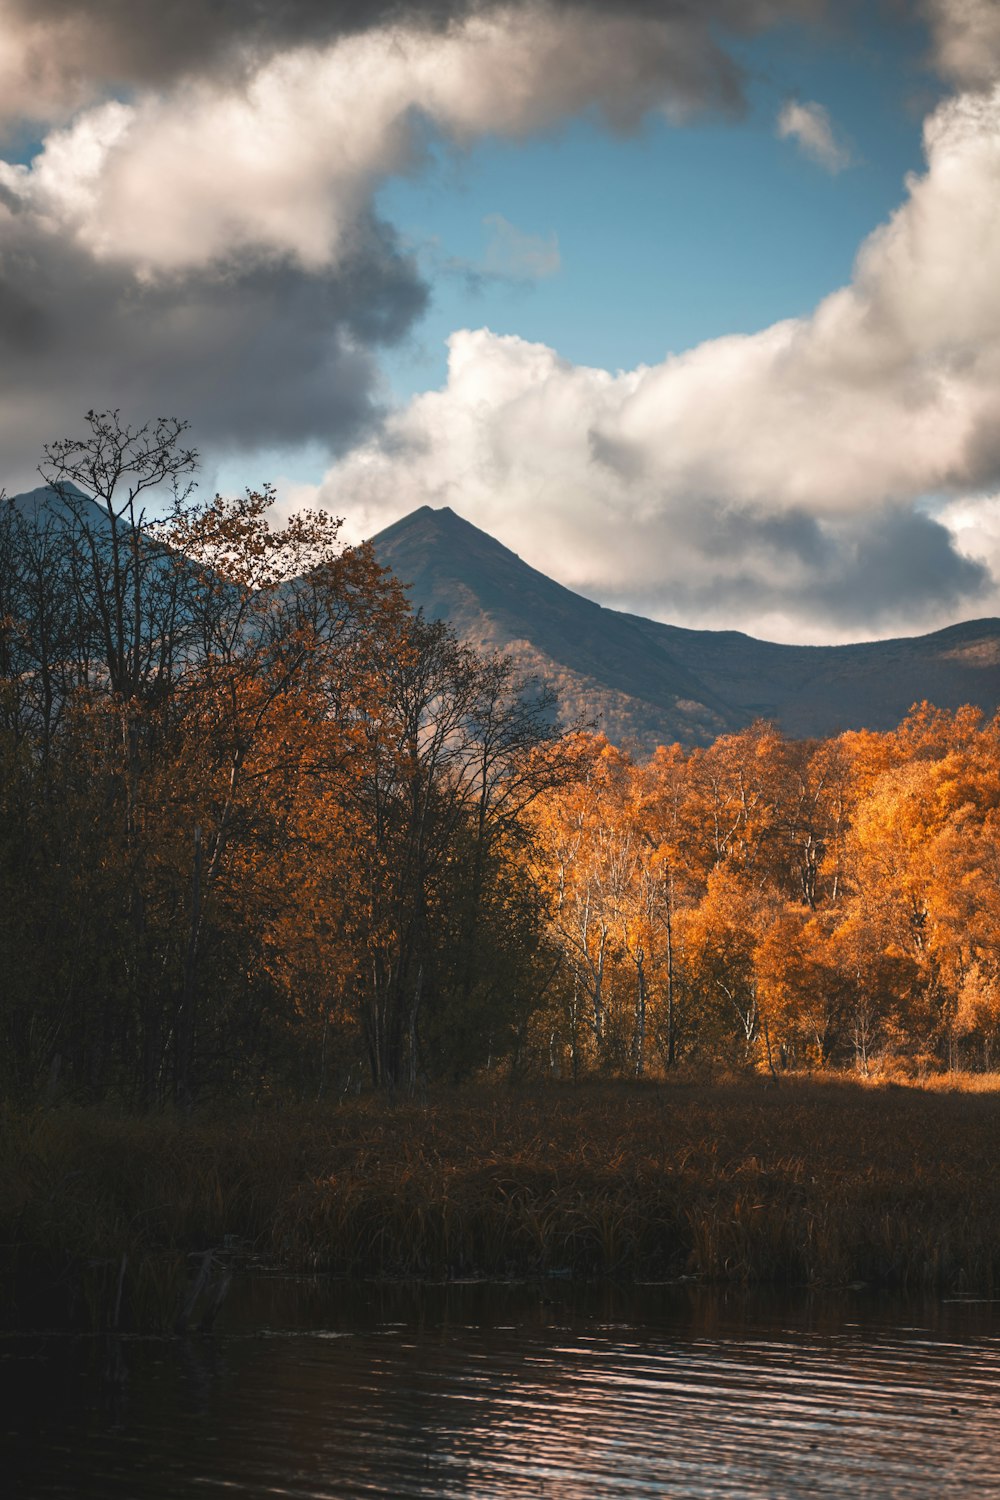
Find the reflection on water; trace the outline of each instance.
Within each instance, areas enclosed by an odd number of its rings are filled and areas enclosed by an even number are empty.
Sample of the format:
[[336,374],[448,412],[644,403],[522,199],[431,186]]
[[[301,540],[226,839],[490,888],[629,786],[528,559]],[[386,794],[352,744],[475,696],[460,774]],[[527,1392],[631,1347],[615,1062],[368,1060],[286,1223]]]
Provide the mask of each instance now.
[[244,1285],[211,1339],[102,1341],[37,1336],[0,1341],[0,1376],[9,1392],[0,1422],[5,1472],[17,1496],[129,1497],[138,1500],[232,1492],[245,1496],[342,1497],[598,1497],[1000,1496],[1000,1306],[990,1303],[892,1305],[859,1295],[827,1300],[743,1298],[675,1288],[579,1289],[556,1282],[543,1287],[351,1288],[275,1280]]

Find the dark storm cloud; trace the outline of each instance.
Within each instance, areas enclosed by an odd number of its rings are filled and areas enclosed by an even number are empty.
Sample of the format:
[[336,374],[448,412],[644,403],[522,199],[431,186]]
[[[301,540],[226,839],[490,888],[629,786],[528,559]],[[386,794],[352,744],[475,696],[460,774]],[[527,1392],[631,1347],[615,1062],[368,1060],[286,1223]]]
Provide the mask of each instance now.
[[690,519],[681,522],[681,533],[710,556],[736,558],[750,554],[773,559],[779,565],[795,564],[822,568],[828,565],[835,548],[816,516],[798,508],[773,514],[739,508],[724,510],[708,501],[687,512]]
[[67,72],[87,73],[105,81],[140,84],[160,84],[190,71],[207,72],[236,50],[269,51],[279,47],[327,40],[387,24],[414,23],[440,29],[453,20],[490,7],[476,0],[211,0],[38,0],[6,0],[7,23],[28,32],[32,27],[44,28],[56,44],[63,28],[73,28],[84,45],[79,57],[63,59]]
[[[939,611],[970,608],[996,584],[987,567],[957,552],[951,532],[927,514],[893,507],[824,525],[807,515],[750,516],[703,507],[691,528],[675,517],[662,536],[665,551],[680,538],[695,542],[704,558],[664,585],[662,592],[644,593],[638,603],[634,592],[617,591],[612,595],[595,580],[590,590],[608,604],[663,614],[709,618],[715,605],[749,616],[780,613],[869,632],[899,619],[915,620]],[[724,565],[736,558],[738,567],[713,566],[713,559]]]
[[[144,83],[161,82],[189,70],[202,71],[234,49],[269,50],[277,47],[320,42],[386,25],[418,26],[438,30],[473,16],[527,5],[528,0],[211,0],[23,0],[7,0],[3,9],[9,26],[49,28],[55,40],[60,26],[69,22],[94,39],[94,56],[85,60],[108,76]],[[742,33],[792,19],[816,19],[827,10],[827,0],[612,0],[537,0],[542,8],[688,22],[703,27],[716,24]]]
[[959,606],[986,592],[993,581],[986,566],[956,552],[953,536],[943,525],[922,512],[892,508],[865,521],[853,532],[835,538],[835,564],[807,592],[827,606],[831,613],[873,623],[881,618],[933,606]]
[[68,242],[40,232],[27,216],[8,222],[0,244],[0,441],[7,489],[32,472],[42,444],[72,425],[88,407],[120,406],[136,413],[165,412],[195,419],[198,442],[212,447],[281,445],[319,438],[333,449],[359,436],[378,416],[377,369],[371,349],[403,338],[425,305],[426,290],[385,225],[369,219],[356,254],[330,275],[309,275],[278,263],[220,275],[212,271],[144,284],[115,265],[98,263]]
[[963,455],[963,476],[969,486],[978,489],[989,489],[1000,488],[1000,399],[987,404],[986,409],[977,414],[976,419],[971,423]]
[[741,101],[741,71],[718,42],[717,29],[746,34],[791,19],[813,21],[828,11],[828,0],[615,0],[439,0],[221,0],[0,0],[0,21],[8,48],[22,53],[17,84],[0,97],[0,115],[50,119],[110,90],[164,86],[185,75],[205,76],[235,70],[288,47],[322,44],[379,27],[394,26],[440,31],[473,17],[506,10],[597,15],[670,22],[678,51],[692,69],[692,81],[714,104],[720,97],[734,107]]

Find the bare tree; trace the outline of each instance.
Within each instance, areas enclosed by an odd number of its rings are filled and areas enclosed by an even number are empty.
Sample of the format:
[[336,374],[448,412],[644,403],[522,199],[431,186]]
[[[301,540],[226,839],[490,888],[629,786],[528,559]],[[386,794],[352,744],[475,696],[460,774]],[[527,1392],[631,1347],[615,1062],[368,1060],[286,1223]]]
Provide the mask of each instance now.
[[[177,666],[186,621],[183,600],[186,571],[173,565],[169,551],[159,539],[158,531],[183,511],[193,491],[199,453],[185,441],[188,423],[176,418],[162,418],[135,428],[122,421],[119,411],[87,412],[88,434],[56,441],[45,448],[39,472],[55,496],[52,508],[64,525],[67,568],[108,688],[124,701],[161,699]],[[146,504],[153,493],[159,493],[164,506],[161,517],[150,517]]]

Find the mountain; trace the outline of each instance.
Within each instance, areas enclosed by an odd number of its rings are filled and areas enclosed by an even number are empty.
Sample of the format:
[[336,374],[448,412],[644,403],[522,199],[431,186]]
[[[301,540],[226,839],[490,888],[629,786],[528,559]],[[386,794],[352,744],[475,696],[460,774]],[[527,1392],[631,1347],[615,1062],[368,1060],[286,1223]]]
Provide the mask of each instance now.
[[556,583],[450,509],[424,506],[379,533],[372,541],[379,560],[408,585],[411,602],[431,617],[449,619],[461,637],[479,648],[502,649],[557,689],[564,718],[596,719],[610,739],[648,753],[659,743],[703,744],[765,716],[793,737],[828,736],[849,728],[891,729],[915,702],[926,699],[945,709],[972,702],[991,713],[1000,707],[1000,619],[970,621],[924,636],[829,647],[792,646],[760,641],[739,632],[687,630],[605,608]]
[[[557,690],[564,720],[596,721],[611,740],[648,753],[661,743],[703,744],[762,717],[774,720],[792,737],[827,736],[848,728],[893,728],[914,702],[926,699],[947,709],[971,702],[992,713],[1000,706],[1000,619],[973,620],[926,636],[831,647],[790,646],[757,640],[740,632],[689,630],[604,608],[555,582],[449,508],[423,507],[381,532],[372,540],[379,559],[410,587],[410,600],[431,617],[449,619],[461,637],[478,647],[508,651],[523,670],[536,674]],[[45,486],[9,500],[27,518],[45,512],[57,519],[67,507]],[[102,508],[74,486],[66,485],[74,510],[82,506],[97,531],[108,524]]]
[[31,491],[4,498],[26,518],[33,521],[42,519],[46,514],[58,519],[66,519],[71,513],[71,504],[83,507],[89,521],[97,525],[107,524],[105,510],[71,481],[63,481],[58,492],[51,485],[43,485]]

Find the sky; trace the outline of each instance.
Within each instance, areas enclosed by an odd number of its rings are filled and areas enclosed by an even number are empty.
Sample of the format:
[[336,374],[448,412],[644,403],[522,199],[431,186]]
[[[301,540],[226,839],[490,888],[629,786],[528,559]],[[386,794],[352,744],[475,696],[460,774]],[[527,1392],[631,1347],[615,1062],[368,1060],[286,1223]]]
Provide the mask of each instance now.
[[82,431],[85,411],[115,406],[134,423],[162,414],[188,418],[208,491],[277,483],[280,511],[320,505],[344,517],[344,537],[358,541],[422,504],[449,505],[553,577],[603,603],[696,628],[736,628],[779,641],[830,642],[917,633],[1000,612],[1000,3],[992,0],[377,0],[0,0],[0,481],[10,493],[33,486],[43,444]]

